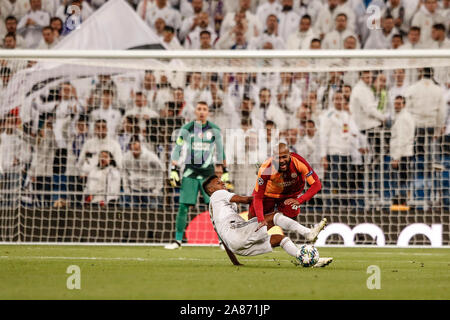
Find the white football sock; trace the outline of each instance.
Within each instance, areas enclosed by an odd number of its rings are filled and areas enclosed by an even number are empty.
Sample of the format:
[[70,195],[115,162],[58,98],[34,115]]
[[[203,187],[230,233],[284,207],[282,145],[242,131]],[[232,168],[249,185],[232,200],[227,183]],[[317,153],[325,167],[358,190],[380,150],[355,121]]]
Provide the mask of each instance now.
[[284,229],[282,230],[295,232],[303,236],[305,236],[311,231],[310,228],[305,227],[300,224],[296,221],[290,218],[285,216],[281,213],[276,213],[274,216],[273,220],[274,224]]
[[299,249],[288,237],[284,237],[280,243],[280,246],[290,255],[294,257],[297,257],[299,253]]

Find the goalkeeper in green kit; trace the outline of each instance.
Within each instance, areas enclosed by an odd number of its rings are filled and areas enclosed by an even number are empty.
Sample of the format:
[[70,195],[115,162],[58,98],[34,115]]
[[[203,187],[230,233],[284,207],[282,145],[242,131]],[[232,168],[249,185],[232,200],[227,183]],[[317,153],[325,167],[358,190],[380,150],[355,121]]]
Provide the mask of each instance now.
[[[202,194],[206,204],[209,204],[209,197],[202,186],[204,180],[215,173],[217,167],[217,171],[224,170],[220,179],[229,185],[229,175],[226,166],[224,148],[220,128],[208,120],[209,112],[209,108],[206,102],[201,101],[196,104],[195,112],[196,120],[188,123],[181,127],[176,143],[175,147],[172,152],[171,159],[170,182],[173,187],[179,186],[181,181],[179,204],[179,208],[176,218],[176,228],[175,241],[165,246],[166,249],[175,249],[180,248],[186,226],[189,208],[197,203],[198,194],[199,190]],[[184,165],[184,170],[181,179],[179,174],[181,165]],[[185,159],[180,159],[182,154],[186,154]]]

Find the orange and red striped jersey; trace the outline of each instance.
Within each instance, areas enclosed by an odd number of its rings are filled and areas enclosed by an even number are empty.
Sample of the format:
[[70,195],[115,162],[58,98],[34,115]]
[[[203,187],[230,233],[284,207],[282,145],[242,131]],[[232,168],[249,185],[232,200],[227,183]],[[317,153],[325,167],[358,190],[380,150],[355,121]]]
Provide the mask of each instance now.
[[260,189],[264,188],[264,196],[274,198],[290,198],[297,197],[304,189],[306,180],[310,186],[319,178],[305,159],[295,153],[291,153],[291,160],[287,172],[278,172],[273,163],[273,159],[272,157],[266,160],[260,167],[257,180],[254,191],[254,193],[261,193]]

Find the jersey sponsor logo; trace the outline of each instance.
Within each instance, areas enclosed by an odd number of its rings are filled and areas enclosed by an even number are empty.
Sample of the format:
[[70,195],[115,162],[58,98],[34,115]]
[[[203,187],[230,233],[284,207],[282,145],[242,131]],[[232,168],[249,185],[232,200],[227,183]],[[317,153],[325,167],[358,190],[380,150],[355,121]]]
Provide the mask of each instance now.
[[288,180],[290,181],[282,182],[276,182],[275,184],[281,187],[288,187],[296,183],[298,181],[294,180]]
[[192,150],[197,151],[209,151],[211,147],[212,146],[208,143],[198,142],[193,142],[192,145]]
[[258,179],[258,185],[263,185],[264,183],[264,179],[260,177]]
[[312,170],[306,174],[306,177],[308,177],[312,175],[313,174],[313,170]]

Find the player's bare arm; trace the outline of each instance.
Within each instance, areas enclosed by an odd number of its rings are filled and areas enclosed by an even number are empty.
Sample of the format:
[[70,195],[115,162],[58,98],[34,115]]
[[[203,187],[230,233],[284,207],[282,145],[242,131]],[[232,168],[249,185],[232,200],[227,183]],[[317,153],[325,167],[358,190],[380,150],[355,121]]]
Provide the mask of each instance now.
[[234,195],[230,200],[230,202],[233,202],[243,204],[251,204],[253,197],[251,196],[246,196]]

